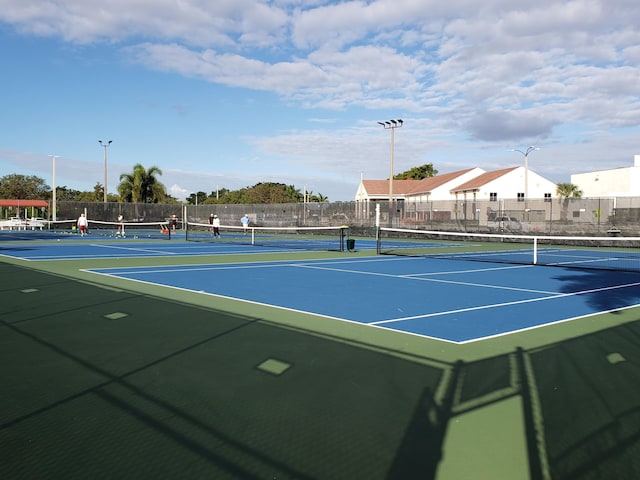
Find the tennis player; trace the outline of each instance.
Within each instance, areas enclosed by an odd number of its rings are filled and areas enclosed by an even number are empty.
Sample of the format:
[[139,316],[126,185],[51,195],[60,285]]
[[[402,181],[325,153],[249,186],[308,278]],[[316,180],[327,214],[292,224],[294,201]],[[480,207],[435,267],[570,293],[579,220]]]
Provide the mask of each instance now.
[[213,233],[214,238],[220,238],[220,220],[217,215],[214,215],[212,223]]
[[88,225],[88,221],[84,213],[81,213],[81,214],[77,221],[77,225],[80,232],[81,236],[85,236],[87,232]]
[[243,225],[244,234],[246,235],[250,221],[250,217],[246,213],[241,219],[242,227]]
[[116,236],[122,236],[123,238],[126,236],[125,233],[124,219],[122,214],[119,214],[117,218],[118,224],[118,226]]

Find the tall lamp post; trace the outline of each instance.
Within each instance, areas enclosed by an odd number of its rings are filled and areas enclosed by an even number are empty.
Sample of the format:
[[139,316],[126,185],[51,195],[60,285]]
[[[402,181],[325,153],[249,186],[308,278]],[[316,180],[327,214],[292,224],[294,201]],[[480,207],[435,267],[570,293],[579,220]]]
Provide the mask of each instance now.
[[512,149],[511,151],[520,153],[524,156],[525,162],[524,193],[525,209],[526,207],[526,203],[528,200],[529,195],[528,194],[528,175],[529,171],[528,166],[528,155],[533,151],[540,150],[540,147],[530,146],[524,151],[517,149]]
[[98,140],[99,144],[104,148],[104,203],[108,202],[107,201],[107,148],[112,143],[112,139],[105,143],[101,140]]
[[394,161],[394,139],[395,135],[394,133],[396,128],[401,128],[404,122],[401,118],[396,120],[390,120],[382,122],[376,122],[380,125],[385,129],[391,130],[390,164],[389,187],[389,220],[390,226],[392,223],[393,211],[394,207],[393,196],[393,183]]
[[56,221],[57,217],[57,201],[56,192],[57,188],[56,187],[56,159],[59,156],[53,155],[47,155],[52,158],[52,164],[53,168],[52,177],[52,221]]

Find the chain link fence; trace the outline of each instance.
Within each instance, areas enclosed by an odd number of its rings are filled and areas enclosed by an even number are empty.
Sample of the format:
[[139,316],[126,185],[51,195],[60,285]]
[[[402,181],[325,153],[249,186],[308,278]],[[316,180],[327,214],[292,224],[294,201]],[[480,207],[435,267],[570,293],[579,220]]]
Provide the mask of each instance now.
[[57,216],[59,220],[75,219],[84,212],[90,220],[115,221],[121,213],[127,222],[148,222],[167,221],[173,214],[179,218],[179,226],[184,228],[186,222],[207,223],[211,214],[218,215],[223,225],[241,225],[240,220],[245,214],[249,215],[252,225],[280,227],[287,226],[335,226],[348,225],[354,234],[372,234],[376,225],[446,231],[530,233],[556,235],[611,235],[640,236],[640,197],[614,197],[616,198],[544,199],[502,199],[495,201],[457,200],[413,202],[404,200],[371,202],[294,203],[286,204],[209,204],[201,205],[74,202],[59,202]]

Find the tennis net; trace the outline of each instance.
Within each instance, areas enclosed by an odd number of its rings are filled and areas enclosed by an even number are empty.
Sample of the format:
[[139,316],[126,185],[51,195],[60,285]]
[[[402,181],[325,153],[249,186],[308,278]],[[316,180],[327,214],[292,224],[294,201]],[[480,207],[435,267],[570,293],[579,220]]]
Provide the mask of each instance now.
[[232,243],[243,245],[252,245],[279,248],[330,251],[343,251],[348,230],[347,226],[333,227],[267,227],[251,226],[246,229],[242,226],[227,226],[223,225],[219,227],[219,236],[215,235],[212,225],[203,223],[187,222],[186,227],[186,241]]
[[412,256],[423,256],[461,260],[516,264],[545,265],[551,266],[640,272],[640,237],[606,237],[550,236],[465,233],[404,229],[383,227],[378,230],[377,241],[377,253],[382,254]]
[[[89,219],[88,222],[87,235],[94,237],[107,237],[133,239],[171,239],[171,233],[167,221],[151,222],[113,222],[101,221]],[[65,220],[63,221],[51,221],[47,222],[46,229],[55,233],[78,234],[77,220]]]

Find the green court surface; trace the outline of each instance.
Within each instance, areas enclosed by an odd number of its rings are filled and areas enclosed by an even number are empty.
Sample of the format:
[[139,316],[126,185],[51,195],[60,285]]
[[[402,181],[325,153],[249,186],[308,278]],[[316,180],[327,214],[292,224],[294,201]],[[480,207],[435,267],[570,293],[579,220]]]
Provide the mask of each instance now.
[[[0,262],[1,321],[0,326],[0,443],[2,479],[78,479],[101,478],[170,479],[560,479],[640,479],[640,313],[637,308],[464,345],[458,345],[219,298],[94,275],[80,269],[109,266],[177,262],[174,258],[28,262],[8,259]],[[341,253],[287,253],[272,258],[332,257]],[[240,261],[212,256],[207,261]],[[182,262],[203,262],[183,257]]]

